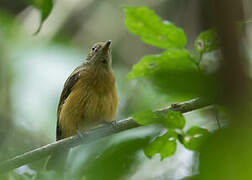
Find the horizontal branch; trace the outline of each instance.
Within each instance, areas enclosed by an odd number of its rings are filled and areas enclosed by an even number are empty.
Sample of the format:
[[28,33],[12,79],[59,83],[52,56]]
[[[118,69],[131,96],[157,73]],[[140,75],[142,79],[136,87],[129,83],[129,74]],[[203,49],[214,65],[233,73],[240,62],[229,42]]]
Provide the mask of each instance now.
[[[21,166],[26,164],[32,161],[37,160],[49,155],[54,151],[58,149],[65,148],[71,148],[77,146],[81,144],[86,144],[102,138],[122,131],[140,126],[140,125],[135,122],[130,116],[129,118],[118,120],[115,125],[109,124],[104,124],[101,126],[93,129],[87,132],[83,138],[79,138],[78,136],[74,136],[60,140],[33,150],[17,156],[4,162],[0,163],[0,173],[2,173]],[[166,112],[170,110],[178,111],[184,113],[198,109],[202,108],[211,104],[210,102],[198,98],[187,101],[180,103],[170,105],[172,106],[165,107],[156,111],[161,113]]]

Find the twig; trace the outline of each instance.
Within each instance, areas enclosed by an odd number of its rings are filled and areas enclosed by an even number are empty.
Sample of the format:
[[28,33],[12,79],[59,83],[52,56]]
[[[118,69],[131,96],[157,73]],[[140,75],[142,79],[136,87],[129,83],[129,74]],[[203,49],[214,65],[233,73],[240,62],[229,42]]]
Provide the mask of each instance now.
[[[115,124],[106,124],[91,130],[86,133],[84,138],[79,138],[78,136],[74,136],[60,140],[44,146],[17,156],[4,162],[0,163],[0,173],[2,173],[21,166],[26,164],[32,161],[40,159],[50,154],[57,149],[61,149],[70,148],[77,146],[81,144],[86,144],[102,138],[122,131],[140,126],[140,125],[135,122],[131,117],[124,119],[120,120]],[[198,98],[180,103],[174,104],[170,106],[157,110],[156,112],[164,113],[170,110],[178,111],[184,113],[205,107],[206,106],[211,105],[211,102]]]

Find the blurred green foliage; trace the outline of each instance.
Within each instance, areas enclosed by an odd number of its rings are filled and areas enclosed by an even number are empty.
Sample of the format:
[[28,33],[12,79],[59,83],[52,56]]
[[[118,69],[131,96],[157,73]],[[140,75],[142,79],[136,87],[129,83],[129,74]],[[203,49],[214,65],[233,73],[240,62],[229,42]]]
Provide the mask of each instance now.
[[[14,19],[13,15],[12,15],[8,12],[4,10],[0,9],[0,37],[2,42],[1,46],[2,50],[4,48],[6,48],[7,50],[9,43],[14,43],[12,42],[16,40],[18,34],[19,34],[20,29],[18,28],[20,24],[17,23]],[[4,56],[0,57],[4,59]],[[4,45],[6,46],[3,46]]]
[[50,14],[52,10],[53,6],[53,0],[21,0],[29,4],[34,6],[35,7],[40,11],[41,17],[41,21],[39,27],[35,33],[35,34],[39,33],[40,29],[41,30],[43,23],[47,18]]
[[159,134],[160,130],[163,130],[159,127],[153,126],[143,126],[136,129],[133,129],[116,134],[111,137],[107,137],[96,142],[94,142],[88,145],[82,145],[71,150],[69,160],[67,166],[68,172],[67,177],[74,179],[74,178],[78,179],[82,177],[89,179],[108,179],[115,180],[119,179],[137,171],[137,168],[141,162],[138,155],[142,150],[145,147],[149,144],[149,140],[153,137]]
[[[252,137],[250,128],[246,127],[240,128],[242,127],[237,128],[237,126],[230,126],[226,128],[222,128],[218,130],[211,136],[207,139],[207,143],[204,143],[204,147],[203,145],[200,152],[201,153],[200,157],[199,168],[200,173],[197,178],[196,176],[190,180],[202,180],[200,179],[209,180],[214,179],[219,180],[226,179],[233,180],[242,179],[247,180],[252,179],[252,173],[251,169],[252,163],[252,158],[251,154],[252,150],[251,141]],[[236,120],[240,122],[240,118]],[[212,172],[209,171],[211,168]]]
[[213,28],[203,32],[201,32],[195,41],[195,50],[199,53],[205,53],[210,52],[216,50],[220,48],[220,43],[216,29]]

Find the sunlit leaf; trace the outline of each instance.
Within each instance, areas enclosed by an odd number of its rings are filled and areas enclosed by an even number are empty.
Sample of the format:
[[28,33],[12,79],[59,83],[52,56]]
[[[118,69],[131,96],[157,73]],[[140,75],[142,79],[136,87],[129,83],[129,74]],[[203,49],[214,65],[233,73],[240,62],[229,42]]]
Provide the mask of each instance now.
[[128,75],[128,79],[141,78],[145,78],[150,80],[157,89],[163,92],[172,97],[184,97],[191,98],[195,97],[209,93],[214,93],[214,91],[209,77],[207,76],[199,69],[191,55],[187,50],[183,49],[170,49],[159,55],[152,55],[143,57],[135,66],[134,64],[132,71]]
[[135,66],[134,64],[132,71],[128,74],[128,78],[131,79],[141,77],[150,77],[161,71],[163,71],[161,72],[167,71],[167,73],[172,72],[176,75],[177,75],[181,72],[190,71],[198,71],[198,69],[196,65],[191,58],[190,54],[187,50],[183,49],[171,49],[166,51],[160,55],[152,55],[143,57]]
[[181,129],[184,127],[185,123],[185,119],[183,115],[179,112],[173,111],[169,111],[165,113],[153,112],[149,110],[145,111],[136,113],[133,115],[133,119],[138,123],[142,125],[146,125],[150,124],[159,123],[166,127],[167,128],[176,128]]
[[144,150],[145,155],[150,158],[154,156],[156,154],[160,154],[161,158],[162,159],[166,158],[174,154],[176,150],[176,143],[177,135],[175,131],[170,130],[165,134],[156,138],[156,139],[147,146]]
[[146,7],[125,7],[124,9],[126,16],[125,22],[127,27],[130,32],[140,36],[143,41],[148,44],[161,48],[183,48],[186,44],[186,37],[184,31],[173,24],[167,21],[163,21],[151,10]]
[[136,113],[133,115],[133,119],[138,123],[142,125],[146,125],[155,123],[159,123],[162,117],[157,113],[153,112],[149,110],[145,111]]
[[209,134],[208,130],[206,129],[195,126],[193,127],[192,127],[186,132],[185,137],[184,135],[182,139],[180,139],[186,148],[191,150],[198,151],[199,151],[201,144],[205,141]]
[[196,40],[195,41],[195,50],[200,53],[204,53],[216,50],[217,49],[220,47],[220,43],[218,37],[218,35],[215,29],[210,29],[210,30],[200,33]]
[[171,111],[166,112],[163,117],[164,117],[164,121],[162,123],[165,127],[170,128],[174,128],[183,129],[185,125],[185,119],[183,115],[179,112],[173,111],[169,110]]

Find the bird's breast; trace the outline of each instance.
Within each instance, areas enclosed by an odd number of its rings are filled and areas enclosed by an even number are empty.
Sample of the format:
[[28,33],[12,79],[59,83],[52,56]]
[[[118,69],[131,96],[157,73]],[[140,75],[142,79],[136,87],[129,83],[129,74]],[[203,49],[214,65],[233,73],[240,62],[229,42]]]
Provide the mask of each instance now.
[[66,136],[70,136],[76,133],[77,129],[83,130],[87,130],[101,123],[106,122],[110,122],[114,120],[116,113],[118,101],[116,90],[115,82],[113,81],[97,81],[89,82],[88,79],[83,78],[78,81],[74,86],[69,96],[63,106],[60,115],[60,124],[67,134]]

